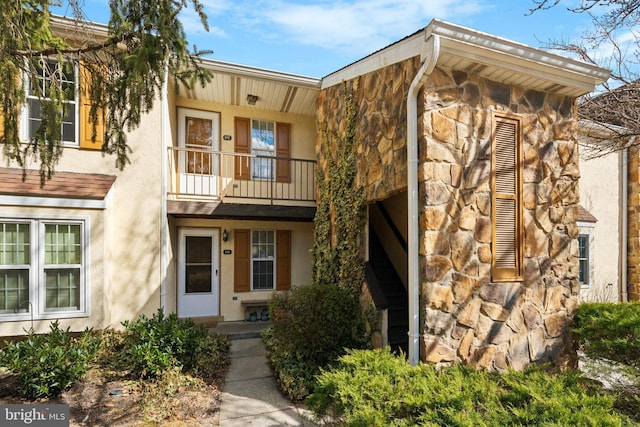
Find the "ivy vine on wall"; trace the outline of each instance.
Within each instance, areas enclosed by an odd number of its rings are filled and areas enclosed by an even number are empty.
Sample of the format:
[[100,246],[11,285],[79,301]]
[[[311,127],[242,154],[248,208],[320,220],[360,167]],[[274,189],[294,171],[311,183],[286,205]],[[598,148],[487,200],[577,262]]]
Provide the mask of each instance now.
[[345,122],[344,132],[341,136],[338,131],[325,129],[322,133],[323,142],[320,155],[324,159],[325,167],[318,167],[317,180],[319,196],[315,220],[315,230],[313,254],[313,281],[317,284],[335,284],[358,293],[364,281],[364,269],[361,254],[361,239],[363,235],[365,223],[365,197],[364,188],[356,183],[356,129],[358,108],[354,96],[358,89],[357,79],[349,91],[345,82],[342,87],[344,94],[344,113],[342,118]]

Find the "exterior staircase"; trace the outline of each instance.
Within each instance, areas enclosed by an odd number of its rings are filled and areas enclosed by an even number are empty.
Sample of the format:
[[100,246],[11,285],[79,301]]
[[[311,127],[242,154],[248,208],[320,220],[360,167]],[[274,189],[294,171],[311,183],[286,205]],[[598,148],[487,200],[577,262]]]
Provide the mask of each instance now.
[[403,352],[406,356],[408,349],[408,294],[399,276],[395,270],[374,230],[370,228],[369,243],[369,260],[366,264],[366,277],[369,288],[378,309],[388,309],[388,343],[394,352]]

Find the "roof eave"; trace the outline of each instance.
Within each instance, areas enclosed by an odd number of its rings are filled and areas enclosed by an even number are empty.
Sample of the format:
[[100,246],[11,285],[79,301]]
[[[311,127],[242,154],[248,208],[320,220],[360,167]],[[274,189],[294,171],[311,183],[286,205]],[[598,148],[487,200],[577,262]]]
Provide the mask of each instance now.
[[204,68],[216,73],[226,74],[241,77],[284,84],[289,86],[320,90],[321,79],[317,78],[260,68],[237,64],[221,61],[209,59],[202,59],[201,64]]
[[577,97],[593,91],[596,85],[603,83],[609,76],[609,70],[509,40],[439,20],[433,20],[424,30],[389,46],[324,78],[322,84],[323,88],[332,86],[344,80],[348,80],[398,62],[423,54],[426,46],[426,41],[431,37],[438,37],[440,41],[440,52],[437,65],[454,64],[456,59],[473,61],[474,63],[511,72],[521,80],[531,78],[546,82],[544,90]]

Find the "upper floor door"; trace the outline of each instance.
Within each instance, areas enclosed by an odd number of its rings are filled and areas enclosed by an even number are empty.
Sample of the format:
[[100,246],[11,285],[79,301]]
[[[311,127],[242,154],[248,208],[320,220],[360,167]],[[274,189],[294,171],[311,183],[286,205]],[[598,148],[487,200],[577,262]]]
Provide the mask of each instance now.
[[220,196],[220,182],[219,178],[220,172],[220,114],[215,112],[183,108],[178,108],[178,144],[181,150],[178,157],[179,179],[179,188],[180,194],[199,196]]

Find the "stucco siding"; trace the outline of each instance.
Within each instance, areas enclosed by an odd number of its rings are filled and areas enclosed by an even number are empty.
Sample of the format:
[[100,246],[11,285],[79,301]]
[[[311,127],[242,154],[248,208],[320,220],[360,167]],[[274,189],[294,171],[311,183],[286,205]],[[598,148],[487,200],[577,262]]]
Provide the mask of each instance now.
[[622,180],[621,162],[622,152],[615,152],[608,155],[587,160],[581,159],[580,192],[580,203],[586,209],[598,220],[594,223],[580,223],[581,232],[587,233],[589,237],[590,278],[588,285],[582,287],[580,293],[581,300],[586,301],[615,302],[619,301],[620,289],[622,222],[621,218],[622,200],[621,190]]

